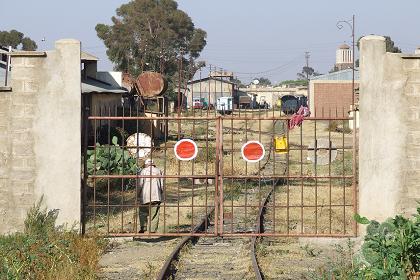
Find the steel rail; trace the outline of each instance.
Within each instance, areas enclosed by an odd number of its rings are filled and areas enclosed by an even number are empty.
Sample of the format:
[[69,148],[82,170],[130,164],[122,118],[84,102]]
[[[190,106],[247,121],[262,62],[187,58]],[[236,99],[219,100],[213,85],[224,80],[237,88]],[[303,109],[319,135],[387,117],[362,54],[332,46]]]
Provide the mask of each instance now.
[[[194,236],[190,234],[190,235],[183,237],[182,239],[175,248],[169,256],[162,267],[157,278],[157,280],[164,280],[169,278],[174,269],[173,267],[173,263],[179,256],[179,254],[182,248],[189,242],[194,238],[198,238],[198,236]],[[206,217],[202,219],[200,223],[196,225],[192,232],[196,233],[201,230],[206,230],[206,228],[209,224],[208,221],[210,217],[214,212],[215,208],[213,207],[211,211],[208,213]]]
[[[196,226],[192,232],[193,236],[190,232],[189,235],[185,236],[175,248],[169,256],[162,267],[158,276],[156,280],[164,280],[168,279],[173,271],[172,267],[173,262],[177,259],[181,250],[188,242],[194,238],[198,238],[208,236],[207,234],[199,234],[198,231],[209,224],[205,222],[207,222],[211,215],[215,210],[214,206],[209,214]],[[255,240],[251,247],[251,251],[252,259],[253,269],[258,280],[262,280],[261,273],[256,260],[255,249]],[[271,152],[273,149],[273,142],[270,145],[270,152],[264,164],[261,166],[259,171],[265,169],[270,159]],[[266,198],[263,205],[260,209],[259,217],[261,217],[266,205],[273,190],[271,190],[269,194]],[[261,223],[261,219],[258,219],[257,224],[256,231],[255,235],[260,233]],[[251,242],[257,238],[251,236]],[[277,178],[276,183],[280,180],[280,178]],[[224,236],[228,236],[224,232]],[[255,178],[262,177],[259,176]]]
[[[256,250],[257,236],[255,236],[251,238],[251,259],[254,272],[257,280],[264,280],[263,275],[257,261]],[[264,231],[263,226],[263,218],[266,207],[271,196],[273,192],[273,188],[266,197],[262,206],[260,207],[258,216],[257,221],[256,230],[256,234],[260,234]]]

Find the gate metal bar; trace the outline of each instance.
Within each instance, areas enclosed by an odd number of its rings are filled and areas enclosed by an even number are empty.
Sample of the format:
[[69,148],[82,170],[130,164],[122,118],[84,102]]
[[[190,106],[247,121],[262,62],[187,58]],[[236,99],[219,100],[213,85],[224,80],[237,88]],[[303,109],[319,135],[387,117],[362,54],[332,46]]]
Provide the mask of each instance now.
[[[323,109],[320,115],[306,118],[301,127],[285,133],[288,145],[286,155],[278,155],[272,148],[275,122],[287,122],[291,118],[275,110],[240,110],[230,116],[220,116],[209,106],[205,109],[199,109],[199,116],[194,109],[188,114],[179,110],[173,116],[145,116],[137,109],[118,108],[94,109],[91,116],[88,106],[84,111],[83,119],[84,143],[83,147],[82,232],[87,234],[95,232],[110,236],[266,236],[347,237],[357,235],[357,225],[353,220],[349,221],[350,214],[357,213],[356,149],[354,131],[352,136],[353,144],[344,130],[346,122],[353,119],[337,113],[325,115]],[[124,151],[135,150],[137,156],[139,149],[151,148],[150,158],[159,162],[163,168],[163,175],[125,174],[125,168],[130,160],[123,155],[123,174],[117,174],[98,166],[97,152],[102,149],[109,154],[115,148],[112,143],[111,127],[121,127],[123,131],[134,125],[135,134],[145,127],[149,127],[147,133],[153,137],[154,133],[153,124],[165,121],[165,132],[161,144],[152,146],[126,145],[123,140],[118,148]],[[161,206],[163,212],[163,232],[138,233],[138,212],[140,206],[136,196],[139,190],[138,181],[141,177],[165,180],[164,197],[172,196],[172,200],[164,199]],[[187,164],[173,161],[174,142],[185,137],[195,139],[204,156]],[[241,163],[240,146],[249,140],[259,140],[268,149],[266,161],[255,164]],[[329,166],[320,171],[316,157],[312,167],[305,161],[304,152],[318,153],[318,136],[329,138]],[[247,228],[253,227],[253,215],[264,206],[271,220],[265,232],[258,233]],[[191,232],[200,217],[207,216],[209,209],[214,206],[215,212],[209,231]],[[325,126],[330,127],[334,122],[342,125],[343,132],[324,132],[320,129]],[[269,204],[263,206],[261,199],[271,189],[273,194]],[[339,154],[342,162],[332,164],[331,153],[334,149]],[[93,171],[89,173],[88,160],[93,161]],[[129,190],[128,181],[135,181],[135,187]],[[308,141],[314,141],[314,148],[308,148]],[[347,162],[351,156],[351,175]],[[341,192],[337,198],[333,196],[339,188]],[[98,133],[105,126],[105,136]],[[337,220],[343,222],[339,229],[336,224]],[[313,135],[307,137],[312,128]],[[105,141],[100,146],[97,141]],[[88,151],[93,158],[89,160]],[[174,186],[173,190],[169,188],[169,184]],[[263,170],[268,166],[271,170]],[[312,221],[314,226],[308,226]],[[313,191],[314,195],[307,196]]]

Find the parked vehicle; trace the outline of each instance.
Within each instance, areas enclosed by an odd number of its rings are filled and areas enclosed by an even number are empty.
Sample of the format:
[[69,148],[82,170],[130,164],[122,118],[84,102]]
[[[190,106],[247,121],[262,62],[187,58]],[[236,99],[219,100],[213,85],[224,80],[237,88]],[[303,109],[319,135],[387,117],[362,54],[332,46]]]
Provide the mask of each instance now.
[[251,108],[252,104],[252,98],[249,96],[240,96],[239,99],[239,108],[244,109],[246,109]]
[[233,110],[233,98],[231,97],[219,97],[217,100],[216,107],[217,111],[221,114],[223,115],[226,114],[232,114]]
[[277,103],[277,106],[280,106],[281,109],[284,114],[289,115],[293,114],[297,112],[301,106],[306,107],[308,106],[307,101],[307,97],[302,95],[303,96],[298,96],[286,95],[282,97],[281,97]]
[[206,109],[208,106],[208,104],[205,98],[195,97],[193,98],[192,107],[195,109]]

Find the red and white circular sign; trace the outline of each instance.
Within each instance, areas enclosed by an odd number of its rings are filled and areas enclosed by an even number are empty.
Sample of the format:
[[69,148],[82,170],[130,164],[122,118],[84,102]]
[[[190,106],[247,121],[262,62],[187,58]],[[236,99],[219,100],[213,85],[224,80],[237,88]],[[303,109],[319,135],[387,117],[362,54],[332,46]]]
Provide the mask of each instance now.
[[197,155],[198,151],[198,148],[196,144],[193,140],[187,139],[182,139],[177,142],[174,147],[174,153],[178,160],[187,161],[194,159]]
[[263,145],[258,141],[249,141],[243,145],[241,149],[242,157],[248,162],[257,162],[263,159],[265,155],[265,150]]

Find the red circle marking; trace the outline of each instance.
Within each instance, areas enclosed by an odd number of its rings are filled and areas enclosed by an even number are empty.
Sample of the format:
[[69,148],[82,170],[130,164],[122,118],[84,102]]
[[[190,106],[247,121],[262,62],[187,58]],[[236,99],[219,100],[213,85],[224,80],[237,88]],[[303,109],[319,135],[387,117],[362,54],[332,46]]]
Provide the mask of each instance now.
[[245,160],[249,161],[250,162],[257,162],[261,160],[264,156],[265,152],[264,148],[260,142],[256,141],[251,141],[243,145],[242,150],[242,154]]
[[192,140],[188,139],[184,139],[177,142],[174,148],[175,148],[175,153],[178,159],[181,160],[191,160],[195,158],[197,154],[197,147],[195,143]]

